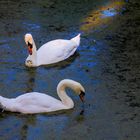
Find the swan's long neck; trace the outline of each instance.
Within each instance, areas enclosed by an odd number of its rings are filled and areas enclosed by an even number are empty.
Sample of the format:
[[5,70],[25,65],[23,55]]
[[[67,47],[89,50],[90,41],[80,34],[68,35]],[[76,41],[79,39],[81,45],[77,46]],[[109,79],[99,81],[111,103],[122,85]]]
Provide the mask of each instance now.
[[28,58],[30,60],[32,60],[33,64],[36,65],[37,65],[37,52],[36,45],[33,39],[33,44],[32,55],[29,55]]
[[57,93],[61,100],[63,104],[64,105],[68,108],[73,108],[74,107],[74,103],[72,99],[67,95],[66,90],[65,92],[66,87],[72,88],[73,90],[73,87],[70,81],[68,80],[63,80],[58,84],[57,89]]

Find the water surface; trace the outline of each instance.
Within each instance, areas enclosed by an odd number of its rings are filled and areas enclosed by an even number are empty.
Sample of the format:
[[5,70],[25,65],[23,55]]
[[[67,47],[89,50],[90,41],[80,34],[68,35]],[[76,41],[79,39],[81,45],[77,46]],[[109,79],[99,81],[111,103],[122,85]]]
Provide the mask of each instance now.
[[[42,92],[58,98],[56,92],[56,87],[59,81],[63,79],[68,78],[78,81],[86,88],[86,96],[84,108],[78,97],[73,94],[71,90],[66,90],[75,102],[75,108],[71,110],[57,112],[49,114],[23,115],[18,113],[4,112],[0,112],[0,140],[38,140],[55,139],[53,140],[66,139],[75,140],[79,139],[88,140],[133,140],[139,139],[140,119],[139,115],[140,107],[139,92],[140,66],[138,45],[140,42],[138,37],[139,33],[139,1],[135,0],[131,1],[93,0],[78,0],[80,1],[73,0],[69,1],[59,0],[42,0],[38,1],[32,0],[24,0],[20,1],[14,0],[10,0],[6,1],[2,0],[0,3],[0,50],[0,83],[1,95],[10,98],[15,97],[24,93],[34,91]],[[37,68],[28,68],[23,65],[28,54],[26,46],[24,42],[24,35],[31,32],[38,48],[48,41],[59,38],[69,39],[80,33],[82,33],[81,38],[81,43],[77,51],[73,56],[66,60],[57,64],[48,66],[41,66]]]

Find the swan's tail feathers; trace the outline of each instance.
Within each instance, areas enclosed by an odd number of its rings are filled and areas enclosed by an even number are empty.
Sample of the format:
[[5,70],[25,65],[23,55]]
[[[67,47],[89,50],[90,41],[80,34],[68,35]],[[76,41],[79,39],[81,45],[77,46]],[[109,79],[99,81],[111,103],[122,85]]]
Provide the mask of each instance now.
[[2,111],[6,110],[6,108],[3,101],[4,97],[0,96],[0,112],[4,112]]
[[81,36],[80,32],[77,36],[71,39],[73,41],[76,43],[77,47],[80,45],[80,34]]
[[4,107],[0,102],[0,112],[4,112]]

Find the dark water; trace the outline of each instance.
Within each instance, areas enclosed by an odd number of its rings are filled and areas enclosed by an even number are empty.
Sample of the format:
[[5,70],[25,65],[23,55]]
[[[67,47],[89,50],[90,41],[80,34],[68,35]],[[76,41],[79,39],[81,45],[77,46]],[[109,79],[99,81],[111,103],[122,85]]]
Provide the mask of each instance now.
[[[86,88],[86,101],[83,107],[78,97],[68,91],[75,103],[75,108],[71,110],[53,113],[51,114],[25,115],[16,113],[4,112],[0,112],[0,140],[39,140],[53,139],[55,140],[64,139],[78,140],[76,139],[91,140],[140,140],[140,95],[140,47],[139,49],[140,39],[139,35],[140,27],[140,23],[139,19],[140,13],[140,4],[138,0],[121,1],[105,0],[73,0],[69,1],[59,0],[42,0],[38,1],[32,0],[24,0],[20,1],[14,0],[0,0],[0,7],[0,87],[1,91],[0,95],[11,98],[32,91],[36,91],[46,93],[57,98],[56,87],[59,81],[65,78],[73,79],[80,82]],[[57,64],[48,66],[43,66],[36,68],[29,68],[25,67],[24,62],[27,56],[27,49],[24,40],[24,34],[28,32],[32,33],[38,48],[46,42],[58,38],[70,39],[80,32],[82,33],[81,40],[81,44],[75,54],[67,60]]]

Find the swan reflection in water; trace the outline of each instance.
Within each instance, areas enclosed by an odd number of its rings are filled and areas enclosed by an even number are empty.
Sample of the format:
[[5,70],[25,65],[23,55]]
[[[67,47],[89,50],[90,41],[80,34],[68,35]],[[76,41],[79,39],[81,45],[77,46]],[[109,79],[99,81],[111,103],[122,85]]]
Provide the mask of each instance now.
[[45,69],[49,69],[53,68],[54,69],[59,69],[57,70],[61,69],[59,70],[64,69],[67,67],[68,67],[73,63],[74,63],[75,60],[79,57],[80,57],[80,54],[77,52],[76,51],[73,55],[66,60],[53,64],[45,65],[44,66]]
[[26,92],[32,92],[34,89],[36,77],[36,68],[31,68],[33,69],[28,68],[26,69],[27,73],[28,77],[27,75],[28,79],[26,84],[27,86],[25,93]]
[[42,69],[48,70],[53,68],[54,69],[59,70],[64,69],[68,67],[73,63],[74,63],[75,60],[79,57],[80,57],[80,54],[77,52],[75,52],[74,55],[73,55],[66,60],[62,61],[58,63],[47,65],[45,65],[39,68],[31,68],[27,67],[26,67],[25,71],[26,69],[28,80],[27,78],[26,87],[27,85],[25,92],[32,92],[34,89],[36,81],[37,71],[39,69],[39,70]]

